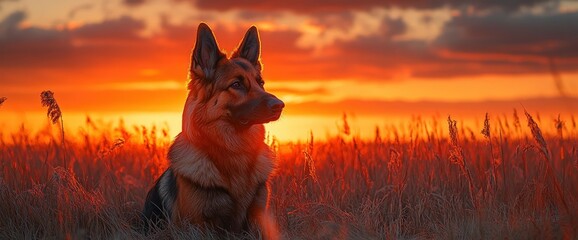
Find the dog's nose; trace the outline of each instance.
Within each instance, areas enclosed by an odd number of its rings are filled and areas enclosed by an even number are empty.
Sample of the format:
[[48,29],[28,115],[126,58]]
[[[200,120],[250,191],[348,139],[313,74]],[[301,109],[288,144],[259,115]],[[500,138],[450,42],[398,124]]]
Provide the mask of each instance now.
[[285,105],[284,102],[277,98],[273,97],[274,98],[270,98],[267,102],[268,107],[273,111],[279,111],[283,109]]

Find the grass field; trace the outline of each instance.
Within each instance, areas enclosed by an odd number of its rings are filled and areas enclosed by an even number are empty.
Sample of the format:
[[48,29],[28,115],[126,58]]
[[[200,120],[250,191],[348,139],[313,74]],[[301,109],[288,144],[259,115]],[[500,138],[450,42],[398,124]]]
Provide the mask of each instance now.
[[[272,191],[271,206],[283,237],[289,239],[578,239],[578,130],[574,119],[538,119],[516,114],[509,117],[492,118],[483,126],[472,129],[450,119],[416,119],[402,126],[387,126],[376,128],[374,140],[362,140],[354,135],[344,120],[340,134],[323,141],[316,141],[315,136],[303,143],[280,143],[271,138],[265,139],[277,152],[278,169],[271,181]],[[137,239],[146,237],[138,231],[139,214],[148,190],[167,166],[165,156],[171,140],[166,129],[96,123],[87,117],[86,126],[76,132],[62,132],[57,124],[32,135],[24,126],[18,133],[1,136],[0,149],[0,239]],[[190,226],[183,228],[171,226],[145,238],[218,238],[214,233],[203,233]],[[555,131],[540,132],[538,126]]]

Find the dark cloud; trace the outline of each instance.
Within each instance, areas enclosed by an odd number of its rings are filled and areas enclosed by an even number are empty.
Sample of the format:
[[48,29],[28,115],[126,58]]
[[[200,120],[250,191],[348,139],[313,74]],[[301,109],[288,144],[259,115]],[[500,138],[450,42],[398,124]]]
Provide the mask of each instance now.
[[9,67],[26,66],[27,63],[33,63],[39,61],[43,61],[50,63],[45,57],[55,57],[61,54],[66,54],[70,49],[70,36],[68,32],[60,32],[51,30],[47,30],[39,28],[19,28],[20,24],[25,20],[26,16],[25,12],[16,12],[9,15],[0,22],[0,54],[3,58],[0,58],[0,66],[5,67]]
[[26,28],[22,28],[21,25],[27,17],[25,12],[18,11],[8,15],[6,18],[0,21],[0,51],[8,51],[13,50],[18,51],[18,48],[28,47],[33,49],[39,45],[43,45],[38,40],[45,42],[48,45],[59,47],[66,45],[66,39],[69,37],[67,32],[61,32],[32,27]]
[[[171,43],[170,38],[164,41],[165,45],[156,44],[153,38],[140,36],[139,33],[145,26],[143,22],[127,17],[123,17],[85,25],[75,29],[45,29],[34,27],[19,27],[26,17],[24,12],[15,12],[0,22],[0,76],[0,83],[8,85],[13,84],[33,83],[37,84],[42,82],[80,84],[87,82],[126,81],[126,79],[142,79],[139,75],[140,69],[161,69],[163,74],[168,78],[175,79],[186,76],[174,63],[178,61],[186,60],[186,57],[180,59],[174,53],[182,49],[184,57],[190,45],[179,46]],[[182,63],[182,69],[186,69],[187,63]]]
[[308,0],[280,1],[270,1],[254,0],[244,1],[222,0],[203,1],[201,0],[173,0],[176,1],[187,1],[202,9],[220,10],[243,9],[251,9],[261,11],[280,11],[287,10],[297,12],[336,12],[345,10],[362,9],[367,9],[375,7],[394,7],[424,9],[429,9],[447,6],[456,7],[472,7],[476,9],[491,9],[516,10],[524,6],[532,6],[540,3],[551,2],[556,3],[560,0],[512,0],[508,1],[498,0],[469,1],[457,0],[391,0],[387,1],[379,0],[360,0],[356,1],[348,0],[318,0],[314,1]]
[[[420,68],[415,68],[412,72],[412,76],[416,77],[425,78],[437,79],[456,78],[472,76],[489,75],[511,75],[534,74],[538,73],[540,74],[549,73],[548,66],[543,63],[531,61],[517,62],[494,60],[471,60],[450,59],[440,58],[433,63],[425,63]],[[571,69],[571,71],[575,71],[577,69]]]
[[[304,33],[291,29],[281,30],[269,29],[260,31],[265,78],[269,79],[294,81],[348,79],[383,81],[409,76],[429,78],[446,78],[482,75],[549,73],[548,57],[554,57],[558,68],[561,72],[578,71],[578,30],[578,13],[535,15],[512,15],[501,10],[489,15],[456,17],[446,24],[440,37],[431,43],[417,40],[399,41],[395,39],[409,30],[402,19],[384,19],[377,33],[344,40],[337,39],[332,43],[320,49],[304,48],[297,46]],[[123,17],[85,25],[75,29],[61,30],[20,26],[27,16],[22,12],[15,12],[0,22],[0,75],[7,76],[0,79],[2,84],[43,81],[76,81],[80,79],[99,81],[126,81],[144,78],[138,74],[143,69],[158,69],[164,78],[185,80],[191,49],[194,45],[196,24],[172,25],[163,20],[161,31],[151,36],[144,37],[139,34],[146,26],[142,21],[127,17]],[[230,52],[235,48],[250,25],[231,27],[215,22],[210,24],[222,49]],[[312,19],[312,23],[328,27],[339,25],[346,31],[351,21],[351,14],[324,13]],[[254,15],[256,19],[267,18]]]
[[145,24],[141,21],[125,16],[120,18],[98,23],[88,24],[72,31],[73,37],[83,39],[87,41],[112,40],[115,41],[130,41],[134,43],[139,43],[135,41],[142,41],[142,38],[138,35],[140,31],[144,30]]
[[578,30],[578,12],[552,15],[532,15],[516,16],[500,12],[479,17],[473,16],[465,16],[457,17],[446,25],[443,33],[437,40],[437,45],[453,51],[465,53],[497,53],[527,56],[528,55],[539,56],[578,57]]
[[406,32],[407,31],[407,27],[405,23],[405,22],[400,19],[394,19],[386,18],[382,23],[380,30],[381,33],[386,34],[386,36],[392,37],[400,35]]
[[383,23],[379,34],[360,37],[352,40],[335,42],[327,52],[327,57],[319,60],[334,63],[325,72],[325,76],[346,78],[384,80],[393,78],[401,73],[424,78],[447,78],[480,75],[521,74],[549,73],[548,58],[553,57],[557,59],[557,67],[565,72],[578,72],[578,32],[571,29],[578,29],[578,13],[535,15],[515,15],[502,11],[497,11],[492,14],[481,16],[459,16],[448,22],[439,38],[432,43],[417,40],[405,41],[395,41],[395,36],[405,33],[406,27],[404,21],[393,19],[386,19]]
[[26,14],[25,13],[21,11],[17,11],[10,14],[4,19],[0,22],[0,37],[5,37],[9,34],[17,30],[19,24],[26,18]]
[[455,18],[445,26],[443,32],[435,42],[432,47],[448,53],[447,58],[473,63],[483,66],[483,70],[489,73],[496,72],[500,73],[504,71],[513,73],[520,72],[524,73],[540,71],[547,72],[547,58],[552,57],[563,60],[558,62],[559,68],[565,71],[576,71],[578,67],[578,18],[578,13],[573,13],[542,15],[530,15],[516,16],[502,12],[497,12],[492,14],[483,16],[463,16]]
[[[463,56],[458,52],[454,55],[445,53],[442,48],[422,41],[392,41],[385,37],[377,37],[373,36],[359,38],[353,41],[341,42],[335,44],[334,48],[340,49],[339,57],[334,58],[335,70],[347,78],[374,80],[381,80],[394,79],[399,75],[426,78],[455,78],[467,76],[490,75],[504,75],[549,73],[547,58],[536,58],[516,57],[506,53],[481,55],[485,53]],[[558,66],[565,71],[578,71],[578,65],[574,62],[559,62]]]
[[127,5],[125,6],[133,7],[140,6],[146,3],[146,0],[123,0],[123,4]]
[[144,27],[143,23],[126,17],[93,24],[89,24],[73,30],[65,30],[45,29],[33,27],[20,28],[19,26],[26,16],[24,12],[15,12],[0,23],[1,28],[0,35],[0,56],[0,67],[57,67],[68,68],[82,65],[93,64],[105,57],[109,56],[112,62],[119,57],[123,58],[134,57],[134,55],[127,55],[123,57],[122,54],[133,48],[142,44],[142,39],[136,34]]
[[382,23],[378,34],[358,37],[352,40],[339,40],[327,48],[322,50],[321,56],[316,56],[320,62],[328,63],[323,74],[326,78],[377,80],[386,80],[391,79],[403,72],[409,69],[414,70],[423,64],[437,60],[437,56],[432,52],[427,43],[420,41],[394,41],[395,37],[408,31],[406,25],[401,19],[394,19],[386,18]]

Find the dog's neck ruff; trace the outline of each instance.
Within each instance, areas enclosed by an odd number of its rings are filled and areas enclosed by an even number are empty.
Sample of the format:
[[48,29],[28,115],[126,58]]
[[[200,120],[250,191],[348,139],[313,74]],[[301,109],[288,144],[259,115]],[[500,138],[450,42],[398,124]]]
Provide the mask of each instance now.
[[[198,149],[185,137],[181,132],[175,139],[169,150],[168,158],[171,163],[171,168],[174,173],[188,178],[194,181],[204,187],[222,187],[228,190],[231,179],[226,179],[222,176],[229,176],[220,170],[215,163],[215,160],[210,158],[208,154]],[[255,182],[265,182],[274,168],[274,154],[267,148],[257,155],[251,173],[243,172],[244,177],[249,178]],[[249,160],[246,156],[238,156],[231,159],[227,159],[232,165],[247,165],[240,162]],[[233,169],[225,169],[225,171],[230,171]]]

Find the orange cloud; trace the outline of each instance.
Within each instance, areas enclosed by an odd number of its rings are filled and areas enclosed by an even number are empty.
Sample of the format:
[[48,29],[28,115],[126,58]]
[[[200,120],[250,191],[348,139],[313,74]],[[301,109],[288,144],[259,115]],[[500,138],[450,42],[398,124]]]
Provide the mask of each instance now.
[[415,102],[397,101],[369,100],[357,100],[353,99],[330,103],[314,102],[307,102],[288,105],[284,111],[287,115],[334,115],[337,113],[352,113],[362,116],[427,116],[440,114],[447,115],[476,116],[486,112],[499,113],[509,113],[515,108],[519,109],[524,108],[531,112],[538,111],[543,114],[556,115],[560,113],[569,114],[573,113],[572,109],[578,108],[578,98],[533,98],[529,99],[494,101],[451,102],[429,101],[419,101]]
[[[262,54],[265,80],[304,83],[313,79],[320,82],[346,79],[358,82],[411,81],[412,77],[433,80],[451,78],[459,79],[481,75],[508,76],[515,74],[549,74],[545,58],[551,54],[557,57],[557,68],[563,73],[578,71],[578,51],[572,44],[578,41],[578,33],[567,28],[551,29],[559,25],[578,27],[578,12],[549,15],[528,15],[514,17],[505,12],[497,15],[480,15],[461,16],[451,20],[444,28],[441,35],[433,42],[414,40],[400,40],[395,37],[408,31],[406,23],[401,19],[385,17],[378,23],[379,29],[375,33],[344,38],[338,38],[319,49],[298,46],[304,33],[298,29],[267,27],[261,30]],[[166,19],[161,22],[161,31],[143,36],[142,31],[147,27],[144,20],[124,16],[78,26],[72,29],[56,29],[21,25],[27,19],[24,12],[16,12],[0,21],[0,84],[13,92],[2,93],[15,102],[38,98],[37,93],[46,89],[64,89],[58,93],[74,109],[150,111],[180,110],[182,102],[178,85],[186,81],[190,50],[194,44],[196,23],[170,23]],[[300,97],[299,104],[289,112],[296,114],[314,114],[307,109],[323,108],[319,112],[349,109],[366,113],[384,111],[389,105],[393,109],[409,109],[404,113],[427,111],[428,102],[420,102],[420,107],[401,104],[388,105],[392,101],[385,101],[386,97],[375,96],[374,101],[362,97],[342,102],[330,103],[302,102],[311,100],[311,96],[330,94],[332,90],[325,86],[305,89],[278,85],[270,89],[281,94]],[[216,20],[216,24],[211,24],[221,47],[229,51],[235,48],[250,23],[246,21],[232,27]],[[350,14],[325,13],[316,18],[307,15],[312,25],[351,27],[355,18]],[[439,109],[460,109],[467,111],[468,107],[436,104]],[[239,17],[265,21],[260,16],[239,14]],[[35,104],[20,104],[25,109],[34,108]],[[498,25],[491,17],[498,17],[504,24]],[[70,93],[64,86],[76,89],[78,93]],[[541,35],[541,30],[547,31],[548,35]]]

